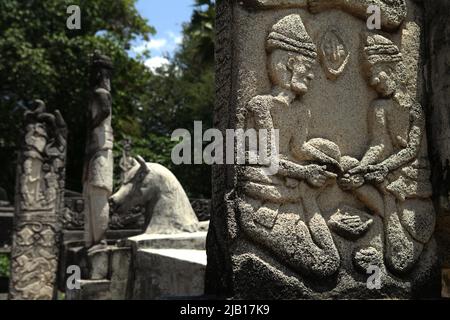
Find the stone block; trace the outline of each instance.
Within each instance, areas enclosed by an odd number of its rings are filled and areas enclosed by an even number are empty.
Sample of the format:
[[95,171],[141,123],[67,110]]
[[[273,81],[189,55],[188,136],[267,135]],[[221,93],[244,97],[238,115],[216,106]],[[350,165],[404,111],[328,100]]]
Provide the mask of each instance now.
[[70,289],[66,290],[66,300],[111,300],[110,281],[106,280],[79,280],[79,284],[80,288],[78,289]]
[[133,298],[136,299],[170,299],[182,297],[193,297],[202,295],[204,291],[204,276],[206,264],[206,252],[203,250],[179,249],[141,249],[137,251],[135,271],[136,275]]
[[168,234],[143,234],[125,239],[126,240],[121,241],[120,246],[131,246],[134,252],[140,249],[146,248],[159,249],[165,248],[178,249],[186,249],[205,250],[206,236],[207,232],[203,231],[201,232],[188,233]]
[[131,268],[131,248],[117,248],[111,251],[111,283],[110,287],[111,293],[111,298],[114,300],[125,300],[130,296],[131,282],[133,278],[133,271]]

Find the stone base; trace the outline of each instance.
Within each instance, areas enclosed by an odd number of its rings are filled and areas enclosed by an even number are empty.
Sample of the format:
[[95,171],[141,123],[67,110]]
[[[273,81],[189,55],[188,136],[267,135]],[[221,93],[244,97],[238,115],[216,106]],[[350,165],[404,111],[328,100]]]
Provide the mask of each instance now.
[[206,264],[206,254],[205,245],[207,232],[172,234],[167,235],[161,234],[145,234],[129,238],[122,242],[120,245],[131,247],[133,255],[132,263],[135,276],[132,293],[129,299],[165,299],[185,297],[193,297],[202,295],[204,291],[204,280]]
[[78,280],[80,287],[79,289],[74,289],[66,290],[66,300],[111,300],[111,293],[110,288],[111,282],[107,280]]
[[[94,297],[98,296],[102,299],[112,299],[116,300],[125,299],[129,296],[128,291],[128,286],[131,282],[129,281],[131,252],[129,248],[120,248],[113,246],[108,246],[106,248],[89,253],[87,257],[79,253],[84,250],[81,248],[73,248],[70,251],[76,262],[81,267],[82,273],[82,278],[81,283],[86,285],[88,293],[77,292],[81,290],[68,290],[72,293],[65,297],[69,300],[84,300],[85,296],[90,297]],[[98,289],[97,293],[93,292]],[[106,290],[109,292],[104,292]]]
[[[90,272],[85,257],[84,240],[84,231],[74,230],[64,230],[62,234],[62,244],[60,256],[58,275],[58,289],[63,292],[65,292],[65,290],[67,275],[66,271],[68,266],[72,265],[76,265],[80,267],[82,272],[82,279],[92,279],[89,274]],[[125,238],[141,233],[143,231],[137,230],[109,230],[107,233],[107,239],[108,243],[113,244],[119,240]]]
[[141,249],[137,251],[135,271],[136,275],[133,295],[133,299],[167,299],[184,297],[201,296],[204,292],[204,277],[207,259],[205,250],[173,249]]

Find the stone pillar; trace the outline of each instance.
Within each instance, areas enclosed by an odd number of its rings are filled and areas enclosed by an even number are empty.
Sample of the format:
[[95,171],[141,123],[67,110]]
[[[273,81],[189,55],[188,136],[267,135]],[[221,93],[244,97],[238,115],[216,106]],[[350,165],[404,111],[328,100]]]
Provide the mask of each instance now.
[[[439,294],[436,247],[434,238],[435,210],[433,206],[425,120],[426,112],[423,88],[423,4],[408,0],[389,1],[375,0],[342,1],[338,0],[230,1],[217,2],[216,91],[215,126],[225,134],[226,129],[279,130],[278,172],[272,175],[263,165],[217,165],[213,167],[213,187],[212,214],[207,243],[208,263],[206,274],[206,293],[243,299],[392,298],[433,297]],[[366,21],[368,5],[378,5],[381,10],[381,30],[368,30]]]
[[11,259],[11,272],[9,298],[30,300],[41,299],[52,299],[56,297],[56,281],[59,249],[60,223],[60,217],[63,207],[67,127],[61,115],[57,110],[54,114],[46,112],[44,103],[38,100],[36,110],[25,112],[25,131],[22,148],[20,152],[17,171],[14,225]]

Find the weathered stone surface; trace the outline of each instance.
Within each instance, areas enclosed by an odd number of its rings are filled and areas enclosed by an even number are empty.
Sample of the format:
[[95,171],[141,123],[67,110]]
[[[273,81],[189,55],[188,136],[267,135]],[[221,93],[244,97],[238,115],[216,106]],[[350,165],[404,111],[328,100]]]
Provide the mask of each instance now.
[[87,252],[87,262],[89,273],[87,279],[92,280],[101,280],[108,279],[110,274],[110,257],[112,248],[109,247],[100,249]]
[[[429,297],[438,295],[439,273],[437,269],[436,245],[434,240],[435,212],[431,199],[430,165],[428,159],[422,76],[424,54],[421,47],[423,6],[413,1],[291,1],[220,1],[217,6],[216,93],[215,126],[220,129],[279,129],[280,169],[276,175],[267,175],[262,166],[214,166],[212,214],[208,237],[207,293],[243,298],[389,298]],[[381,5],[384,32],[367,30],[365,9],[371,4]],[[380,273],[381,289],[368,289],[369,269],[375,266]]]
[[111,282],[108,280],[79,280],[80,289],[75,289],[67,290],[66,295],[66,300],[111,300],[111,293],[110,286]]
[[41,101],[37,99],[35,111],[25,111],[25,131],[22,149],[19,155],[17,173],[14,224],[11,258],[11,272],[9,298],[30,300],[43,299],[54,299],[56,291],[56,281],[59,251],[59,239],[61,227],[60,218],[63,207],[67,127],[59,111],[55,111],[54,114],[46,112],[46,105]]
[[111,252],[111,283],[110,287],[112,300],[124,300],[130,297],[131,293],[132,285],[132,281],[134,276],[133,272],[131,268],[131,261],[132,253],[130,248],[117,248]]
[[176,249],[141,249],[137,252],[135,274],[136,278],[134,288],[133,299],[170,299],[184,297],[195,297],[204,294],[204,277],[206,265],[206,254],[205,250]]

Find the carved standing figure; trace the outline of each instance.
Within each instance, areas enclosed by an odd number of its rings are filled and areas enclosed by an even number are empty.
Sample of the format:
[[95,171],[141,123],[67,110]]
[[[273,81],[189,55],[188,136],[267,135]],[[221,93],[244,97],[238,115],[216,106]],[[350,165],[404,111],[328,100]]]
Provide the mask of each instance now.
[[[350,170],[341,181],[344,188],[353,189],[356,195],[377,214],[383,217],[385,228],[385,262],[393,272],[404,273],[410,270],[418,260],[425,246],[430,240],[434,231],[435,215],[431,197],[430,169],[427,157],[427,149],[425,139],[425,119],[421,105],[409,94],[406,85],[406,68],[401,54],[397,46],[388,39],[378,35],[367,37],[365,48],[365,65],[370,85],[377,91],[379,98],[373,101],[369,112],[370,146],[358,166]],[[375,195],[367,196],[369,189],[362,186],[366,182],[374,184],[382,197]]]
[[340,171],[339,149],[333,142],[323,139],[313,139],[307,142],[309,111],[301,102],[301,98],[308,90],[309,83],[314,77],[312,70],[317,58],[316,48],[306,31],[300,16],[293,14],[283,18],[274,25],[267,39],[266,48],[268,56],[268,69],[272,87],[272,94],[255,96],[247,105],[247,126],[259,130],[264,129],[268,130],[279,129],[279,146],[280,159],[278,175],[272,176],[265,175],[261,167],[246,166],[244,170],[245,180],[243,187],[244,198],[240,202],[240,218],[243,229],[253,240],[263,245],[286,263],[298,271],[318,276],[330,276],[338,270],[340,263],[339,255],[330,231],[321,213],[316,200],[322,189],[327,187],[329,181],[334,181],[337,175],[329,170]]
[[87,248],[97,245],[104,241],[109,219],[109,208],[108,199],[112,192],[113,184],[113,133],[111,124],[112,108],[112,101],[110,91],[110,74],[112,70],[112,63],[109,58],[96,52],[93,58],[92,71],[92,84],[94,88],[89,104],[88,117],[88,138],[86,150],[86,155],[83,180],[83,195],[86,200],[85,217],[85,244]]
[[132,144],[130,139],[127,139],[123,141],[123,149],[122,156],[119,163],[119,167],[121,168],[121,183],[123,183],[125,178],[125,174],[137,164],[137,162],[131,155],[131,148]]

